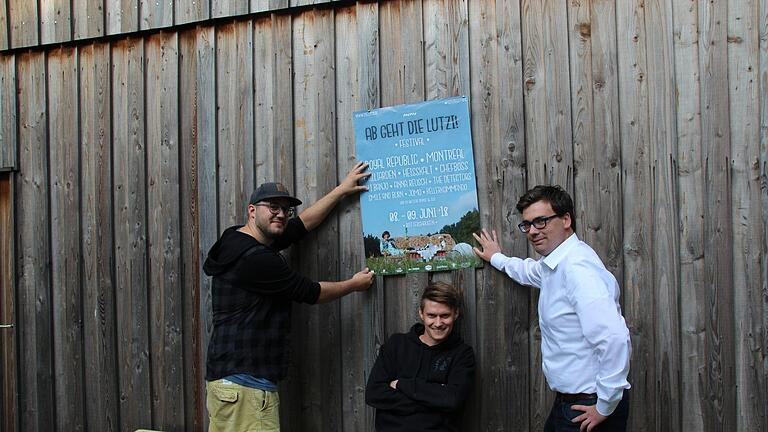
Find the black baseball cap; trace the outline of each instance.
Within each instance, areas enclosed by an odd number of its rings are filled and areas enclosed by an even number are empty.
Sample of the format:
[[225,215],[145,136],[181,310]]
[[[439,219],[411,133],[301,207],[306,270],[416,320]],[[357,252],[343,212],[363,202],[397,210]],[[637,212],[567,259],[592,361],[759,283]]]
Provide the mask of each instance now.
[[256,189],[252,193],[249,204],[255,204],[261,201],[277,198],[287,199],[292,207],[301,205],[302,201],[290,195],[289,191],[282,183],[276,182],[269,182],[262,184]]

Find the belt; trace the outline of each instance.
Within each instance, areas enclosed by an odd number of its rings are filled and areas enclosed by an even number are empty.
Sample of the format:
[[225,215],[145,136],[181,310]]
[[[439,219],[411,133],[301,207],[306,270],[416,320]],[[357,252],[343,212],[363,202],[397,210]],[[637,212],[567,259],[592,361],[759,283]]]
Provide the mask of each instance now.
[[562,402],[573,403],[578,401],[589,400],[593,400],[597,399],[596,393],[584,393],[570,394],[557,392],[556,399]]

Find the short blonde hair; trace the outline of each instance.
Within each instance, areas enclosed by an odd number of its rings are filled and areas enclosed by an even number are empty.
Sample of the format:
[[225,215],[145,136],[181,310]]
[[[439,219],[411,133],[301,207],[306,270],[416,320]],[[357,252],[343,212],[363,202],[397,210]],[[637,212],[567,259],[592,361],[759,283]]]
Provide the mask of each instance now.
[[460,313],[462,308],[463,298],[463,294],[461,290],[449,283],[437,281],[438,282],[430,282],[424,290],[421,297],[420,310],[423,310],[424,306],[425,300],[429,300],[449,306],[453,310]]

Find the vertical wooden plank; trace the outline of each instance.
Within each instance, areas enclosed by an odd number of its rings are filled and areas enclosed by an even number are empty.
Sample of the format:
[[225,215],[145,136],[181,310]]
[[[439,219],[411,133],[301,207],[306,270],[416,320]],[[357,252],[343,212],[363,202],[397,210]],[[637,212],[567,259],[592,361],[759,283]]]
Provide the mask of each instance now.
[[147,39],[145,45],[146,67],[146,92],[153,97],[147,99],[146,113],[148,230],[150,334],[152,379],[153,426],[165,430],[184,428],[184,397],[185,391],[181,360],[183,356],[182,335],[182,307],[183,298],[180,280],[180,229],[178,108],[178,42],[177,33],[161,33]]
[[84,430],[84,395],[82,313],[81,276],[80,272],[81,264],[79,242],[81,235],[79,220],[80,206],[78,120],[76,51],[72,48],[61,48],[49,53],[48,68],[49,135],[51,236],[53,329],[55,409],[57,427],[74,431]]
[[[422,2],[398,0],[379,4],[380,34],[380,57],[381,106],[388,106],[425,100],[426,93],[424,73],[425,69]],[[418,318],[418,306],[419,296],[428,279],[426,274],[409,274],[402,276],[390,276],[383,279],[384,284],[376,286],[376,290],[383,290],[382,304],[384,311],[383,336],[381,342],[385,342],[392,333],[406,332]]]
[[[382,54],[380,61],[381,105],[386,106],[421,101],[425,98],[422,4],[418,1],[412,2],[400,0],[380,4],[380,50]],[[409,275],[384,278],[384,342],[392,333],[407,331],[418,317],[417,311],[413,306],[418,307],[418,298],[414,299],[419,293],[427,279],[423,275],[409,274]]]
[[112,48],[113,74],[112,88],[113,102],[113,180],[115,255],[115,280],[117,315],[118,355],[120,395],[120,430],[129,430],[145,426],[151,418],[152,407],[151,390],[149,323],[147,249],[146,143],[145,139],[144,48],[141,40],[129,38],[115,43]]
[[699,2],[699,34],[703,152],[705,171],[704,183],[705,209],[704,225],[705,245],[705,267],[707,321],[706,353],[707,359],[707,408],[705,412],[705,430],[736,430],[736,415],[734,329],[733,256],[733,246],[731,205],[732,201],[730,167],[731,163],[728,92],[727,33],[727,4],[723,2],[704,2]]
[[[200,329],[202,340],[201,346],[203,350],[199,359],[200,365],[204,364],[206,347],[213,327],[212,318],[211,279],[200,272],[205,256],[218,237],[221,227],[218,223],[218,194],[217,187],[218,169],[216,159],[218,144],[217,139],[216,84],[217,76],[216,72],[215,33],[214,28],[205,28],[200,31],[197,37],[197,68],[198,96],[199,110],[196,116],[196,129],[201,140],[198,161],[200,169],[198,195],[200,210],[199,223],[200,227],[199,264],[198,270],[201,275]],[[204,395],[204,383],[200,381],[201,395]],[[201,413],[205,413],[205,408],[199,408]],[[205,406],[204,397],[200,405]],[[204,421],[208,420],[204,415]]]
[[175,24],[179,25],[199,21],[203,21],[209,19],[210,7],[210,0],[175,0]]
[[290,7],[290,0],[251,0],[250,11],[253,13],[259,12],[272,11],[276,10],[283,9]]
[[116,333],[116,317],[113,267],[112,172],[112,151],[110,139],[112,129],[110,111],[110,53],[108,44],[92,44],[79,49],[79,59],[81,167],[81,205],[83,280],[83,312],[84,360],[89,379],[85,379],[86,403],[86,422],[89,428],[102,431],[118,431],[118,383]]
[[470,86],[467,0],[426,0],[424,4],[424,24],[426,99],[433,99],[464,95],[469,96]]
[[139,2],[132,0],[104,0],[104,6],[106,10],[106,34],[109,35],[132,32],[139,30]]
[[232,16],[244,14],[249,12],[249,2],[241,0],[211,0],[211,18],[215,18]]
[[17,322],[15,291],[15,270],[14,266],[15,242],[13,237],[15,223],[13,211],[14,192],[10,173],[4,172],[0,174],[0,324],[14,324],[14,328],[5,328],[0,331],[0,407],[3,417],[0,421],[0,430],[12,432],[18,431],[18,390],[17,375],[18,371],[16,346],[18,329]]
[[[316,201],[337,185],[337,152],[335,127],[334,18],[333,10],[309,10],[294,18],[293,48],[304,55],[294,57],[294,107],[295,123],[294,130],[296,193],[307,205]],[[341,365],[338,359],[341,352],[339,302],[309,307],[304,305],[295,309],[299,318],[295,340],[299,343],[294,351],[303,362],[296,370],[291,370],[294,392],[289,404],[301,404],[301,422],[295,426],[295,430],[310,431],[342,430],[341,381]],[[302,272],[316,280],[339,280],[339,273],[338,222],[334,214],[305,238],[298,252]]]
[[698,52],[698,10],[695,2],[679,1],[673,3],[675,33],[675,75],[677,98],[677,126],[678,166],[677,173],[680,237],[680,285],[681,385],[679,389],[679,402],[682,407],[681,430],[704,430],[704,371],[706,367],[704,353],[705,336],[704,245],[703,221],[704,215],[704,181],[702,164],[699,63]]
[[[548,124],[545,73],[546,37],[541,20],[543,15],[543,4],[535,0],[528,0],[521,3],[522,43],[523,65],[526,165],[527,169],[526,178],[529,187],[542,183],[557,183],[549,173],[553,164],[548,159],[557,155],[557,148],[551,148],[555,143],[548,140],[547,133]],[[528,422],[531,429],[542,430],[552,402],[541,367],[541,337],[537,314],[538,294],[533,290],[530,295],[529,316],[529,377],[530,375]]]
[[273,14],[254,21],[253,29],[254,55],[254,76],[259,77],[254,82],[254,139],[256,144],[255,153],[255,184],[259,184],[270,181],[281,181],[289,190],[294,191],[293,182],[293,138],[290,132],[293,124],[292,99],[292,85],[291,16]]
[[9,47],[14,48],[37,45],[40,40],[38,32],[38,4],[36,1],[22,0],[7,0],[8,10],[7,10],[10,21],[10,33],[9,37],[10,41]]
[[16,94],[16,55],[0,55],[0,168],[14,168],[18,166],[17,153],[17,117]]
[[652,282],[655,292],[655,351],[656,391],[654,399],[657,411],[654,429],[658,431],[680,431],[682,407],[677,396],[679,389],[680,342],[679,327],[679,250],[678,229],[675,225],[678,219],[676,179],[677,173],[677,153],[675,112],[676,108],[674,73],[673,34],[671,2],[664,0],[653,0],[645,2],[645,16],[646,28],[653,30],[646,33],[646,46],[651,48],[646,53],[648,91],[649,127],[653,168],[652,177],[653,215],[651,220],[653,227],[653,277]]
[[[478,196],[483,228],[497,229],[505,253],[517,256],[526,256],[526,238],[518,234],[515,204],[526,189],[525,119],[523,111],[521,14],[519,2],[498,1],[469,2],[469,24],[471,91],[471,116],[476,169],[478,180]],[[517,285],[504,274],[487,265],[476,272],[477,324],[477,341],[474,346],[478,366],[474,398],[478,402],[473,421],[465,422],[465,430],[500,431],[530,431],[529,415],[509,416],[509,412],[529,413],[530,404],[528,390],[530,383],[529,369],[540,368],[538,364],[529,366],[529,351],[540,347],[529,347],[529,288]],[[465,418],[473,416],[470,404],[465,412]]]
[[758,241],[765,230],[760,203],[760,100],[758,72],[759,68],[759,4],[757,0],[740,0],[728,2],[728,74],[730,109],[732,197],[733,239],[733,286],[735,322],[735,331],[736,429],[744,431],[759,431],[768,429],[768,421],[765,417],[766,396],[765,392],[766,376],[761,363],[765,350],[762,337],[763,327],[763,294],[764,270],[761,265],[764,246]]
[[[425,99],[423,18],[422,2],[410,2],[401,0],[380,4],[380,50],[382,54],[380,61],[381,105],[386,106],[421,101]],[[428,279],[427,274],[410,274],[403,276],[391,276],[384,279],[384,284],[375,288],[383,290],[384,326],[384,334],[381,342],[385,342],[389,336],[395,333],[407,332],[411,325],[418,320],[419,296]]]
[[18,80],[20,167],[17,194],[17,234],[16,238],[18,255],[18,312],[19,364],[24,365],[19,374],[19,413],[20,431],[49,431],[55,428],[52,338],[51,281],[50,261],[49,188],[48,167],[45,58],[43,53],[28,52],[18,56],[17,72]]
[[[567,11],[565,2],[540,2],[533,0],[525,0],[522,4],[522,42],[524,63],[526,151],[528,187],[540,184],[558,184],[572,192],[571,169],[573,159],[568,63],[560,60],[568,57],[568,33],[561,30],[567,27]],[[531,394],[530,429],[541,429],[548,415],[554,395],[548,389],[541,368],[540,333],[537,314],[538,292],[533,291],[531,296],[530,339]]]
[[4,2],[0,2],[0,50],[4,50],[9,48],[9,41],[10,39],[8,31],[8,13],[7,2],[3,1]]
[[[352,112],[379,107],[379,74],[378,5],[374,3],[361,3],[337,11],[335,40],[345,42],[345,50],[336,50],[336,83],[346,91],[339,92],[336,99],[338,154],[337,159],[339,182],[356,160]],[[375,301],[377,297],[374,291],[383,289],[383,285],[376,285],[367,292],[346,296],[341,299],[341,366],[342,410],[343,432],[374,431],[374,410],[365,404],[365,388],[369,372],[375,360],[377,344],[383,337],[375,325],[377,321],[374,316],[383,312]],[[338,206],[339,231],[340,253],[339,278],[347,278],[365,266],[363,246],[361,239],[362,227],[359,199],[355,198]]]
[[185,288],[184,313],[184,331],[185,387],[187,395],[194,394],[186,399],[186,425],[194,430],[203,430],[207,423],[204,380],[205,368],[205,352],[212,322],[210,287],[212,281],[200,271],[207,252],[218,236],[216,201],[216,173],[215,68],[214,27],[199,28],[180,34],[180,112],[182,169],[180,173],[181,203],[189,208],[181,211],[183,272],[183,286],[195,289]]
[[72,0],[72,17],[74,36],[74,40],[78,40],[98,37],[104,35],[105,11],[105,4],[104,0]]
[[[762,235],[763,241],[761,266],[762,270],[761,286],[763,293],[768,292],[768,186],[768,138],[768,85],[768,0],[760,0],[758,24],[760,41],[759,46],[759,69],[760,121],[760,133],[761,197],[763,230]],[[762,301],[763,312],[762,325],[762,363],[763,377],[768,376],[768,296],[764,295]],[[768,404],[763,404],[763,417],[768,422]],[[768,395],[768,382],[764,382],[763,395]],[[756,367],[760,369],[759,363]]]
[[386,106],[421,101],[425,99],[424,76],[424,70],[422,9],[421,2],[415,1],[396,0],[380,4],[380,32],[382,57],[380,61],[381,75],[381,100],[382,106]]
[[[428,0],[423,4],[425,73],[426,99],[435,99],[462,95],[470,97],[470,61],[468,5],[466,0]],[[453,271],[454,275],[446,274],[433,276],[442,276],[463,282],[460,288],[473,297],[470,305],[474,305],[475,295],[474,272]],[[468,410],[476,410],[475,406],[467,403]],[[471,282],[464,278],[467,274],[471,274]],[[415,293],[420,300],[421,289]],[[416,306],[417,311],[420,306],[420,301]]]
[[420,297],[423,290],[429,282],[429,273],[414,273],[402,276],[388,276],[387,279],[388,284],[384,294],[385,308],[384,314],[385,318],[385,334],[384,343],[389,336],[395,333],[405,333],[409,331],[412,325],[420,321],[418,312],[420,304]]
[[[479,430],[482,425],[488,425],[487,420],[481,417],[482,403],[481,399],[483,390],[481,386],[482,382],[481,375],[483,373],[482,366],[478,360],[478,350],[479,344],[478,333],[478,298],[477,281],[479,277],[477,269],[471,268],[443,273],[451,278],[448,282],[459,288],[463,295],[463,306],[459,320],[459,327],[455,329],[461,336],[466,344],[470,345],[474,350],[476,365],[474,381],[471,389],[461,411],[460,430]],[[507,402],[519,403],[508,399]],[[512,404],[506,403],[507,409]],[[505,344],[510,343],[505,340]]]
[[569,169],[572,164],[571,133],[571,119],[569,86],[569,64],[561,59],[568,58],[568,33],[561,30],[567,27],[567,11],[565,2],[542,2],[530,0],[523,0],[521,7],[522,11],[522,48],[524,63],[525,100],[529,179],[529,186],[540,184],[559,184],[568,190],[572,190]]
[[[595,119],[600,114],[594,112],[592,45],[593,30],[592,25],[592,0],[581,2],[568,2],[569,59],[572,91],[571,104],[573,120],[574,176],[576,192],[574,196],[576,231],[581,239],[596,247],[600,246],[599,238],[595,238],[594,234],[600,230],[603,214],[598,210],[602,201],[599,189],[602,179],[603,156],[607,154],[604,150],[605,141],[596,145],[595,126]],[[602,258],[600,251],[595,249]]]
[[655,405],[655,358],[653,314],[648,312],[649,297],[648,276],[653,274],[652,261],[652,226],[645,221],[653,220],[652,208],[647,204],[651,202],[650,156],[646,51],[646,30],[643,0],[617,2],[617,21],[619,77],[619,104],[621,140],[621,160],[624,201],[623,223],[624,279],[622,288],[623,312],[630,331],[633,349],[629,380],[633,388],[630,403],[630,412],[644,412],[643,416],[630,416],[628,429],[650,431],[655,430],[656,421],[655,410],[651,411],[646,408]]
[[[478,340],[477,329],[478,325],[477,306],[476,270],[472,268],[466,268],[460,270],[448,272],[441,272],[449,283],[460,289],[463,295],[463,308],[461,314],[461,321],[460,334],[466,343],[474,348],[478,346]],[[464,417],[469,419],[464,425],[465,428],[477,428],[476,424],[480,418],[477,414],[479,407],[479,393],[470,394],[470,398],[464,410]],[[479,386],[475,386],[475,390],[479,392]],[[480,382],[477,378],[475,384]]]
[[219,197],[219,225],[224,228],[243,223],[247,201],[254,187],[253,122],[253,52],[252,41],[253,31],[250,22],[241,22],[226,25],[218,29],[216,35],[217,65],[218,131]]
[[139,26],[141,30],[151,29],[163,27],[169,27],[173,25],[174,13],[174,0],[140,0],[140,4],[139,8],[140,12]]
[[577,234],[595,249],[608,269],[616,276],[619,281],[623,280],[622,252],[622,238],[621,153],[619,127],[617,59],[616,42],[616,2],[608,0],[593,0],[579,3],[569,2],[570,60],[572,88],[573,143],[574,147],[574,181]]
[[197,37],[201,32],[199,28],[193,28],[178,34],[179,51],[178,80],[179,92],[179,139],[180,154],[179,179],[181,266],[181,283],[184,288],[182,296],[182,321],[183,375],[185,392],[184,405],[185,423],[191,430],[204,430],[205,408],[202,385],[204,378],[205,360],[200,329],[201,317],[201,293],[200,235],[201,228],[199,222],[201,211],[198,195],[200,169],[198,159],[201,148],[196,119],[199,110],[197,72],[198,65],[197,50]]
[[71,16],[72,12],[70,8],[71,4],[70,0],[40,0],[40,36],[42,44],[58,43],[63,42],[70,41],[72,38]]

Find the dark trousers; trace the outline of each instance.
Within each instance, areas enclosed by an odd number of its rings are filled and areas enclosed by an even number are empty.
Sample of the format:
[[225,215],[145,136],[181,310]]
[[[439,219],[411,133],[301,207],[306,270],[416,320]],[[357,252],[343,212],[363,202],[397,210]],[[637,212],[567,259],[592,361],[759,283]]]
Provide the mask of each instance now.
[[[579,432],[580,423],[573,423],[571,420],[584,412],[570,409],[574,405],[594,405],[598,401],[595,399],[587,399],[570,402],[566,402],[556,398],[544,427],[544,432]],[[625,432],[629,413],[628,391],[625,389],[622,399],[615,410],[608,418],[593,429],[593,432]]]

